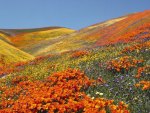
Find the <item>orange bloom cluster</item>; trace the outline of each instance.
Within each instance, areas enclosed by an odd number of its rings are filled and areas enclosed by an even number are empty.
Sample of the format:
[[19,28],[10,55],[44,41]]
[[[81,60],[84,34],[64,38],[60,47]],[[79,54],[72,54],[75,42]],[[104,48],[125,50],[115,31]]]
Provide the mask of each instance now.
[[122,53],[132,52],[135,51],[140,52],[138,51],[144,50],[150,48],[150,41],[145,42],[140,44],[137,44],[132,46],[126,47],[123,49]]
[[[1,77],[7,74],[12,72],[13,70],[14,69],[10,68],[10,66],[7,66],[9,65],[5,63],[4,56],[0,56],[0,77]],[[8,67],[9,67],[9,68],[8,69]]]
[[14,36],[11,38],[10,39],[11,41],[17,45],[21,45],[19,44],[23,43],[22,38],[19,38],[25,35],[24,34],[24,33],[19,34],[21,35]]
[[4,76],[10,73],[14,72],[14,69],[5,65],[6,66],[0,66],[0,77]]
[[52,57],[54,55],[48,54],[50,55],[40,56],[36,57],[35,60],[36,61],[40,61],[45,59],[48,58]]
[[132,68],[137,66],[139,64],[143,62],[143,60],[139,60],[135,59],[130,56],[124,56],[117,59],[114,59],[107,63],[107,69],[110,70],[114,70],[118,72],[121,72],[119,71],[126,69],[124,70],[128,70]]
[[111,41],[112,44],[113,42],[113,44],[118,42],[122,42],[126,43],[135,40],[133,41],[138,41],[142,39],[145,39],[150,37],[150,24],[149,23],[145,23],[147,24],[142,25],[134,30],[130,32],[128,32],[125,34],[121,36],[116,38],[115,40]]
[[136,78],[140,78],[142,73],[148,73],[148,71],[150,68],[150,66],[146,66],[142,67],[139,67],[138,70],[136,77],[135,75]]
[[27,62],[17,62],[19,63],[11,64],[13,63],[2,65],[4,66],[0,66],[0,77],[7,75],[14,72],[18,72],[24,69],[20,67],[25,67],[23,66],[27,65]]
[[28,62],[18,62],[14,64],[15,67],[19,67],[24,66],[28,64]]
[[[128,105],[126,104],[122,101],[118,103],[120,104],[116,106],[117,105],[110,105],[110,107],[111,113],[129,113],[129,111],[128,110],[124,110],[128,108]],[[101,113],[101,112],[100,111],[100,113]],[[102,113],[103,113],[103,112],[102,111]],[[106,112],[105,111],[105,113],[106,113]]]
[[134,85],[136,86],[134,87],[138,87],[143,86],[142,89],[142,90],[146,90],[150,89],[150,81],[147,81],[143,80],[138,83]]
[[4,71],[2,66],[0,66],[0,76],[4,75],[5,73],[5,71]]
[[90,54],[86,51],[77,51],[71,54],[71,58],[77,58],[82,56]]
[[[105,28],[101,29],[101,32],[96,32],[98,33],[92,32],[94,33],[90,35],[92,36],[86,37],[86,39],[90,37],[97,38],[98,38],[100,39],[96,42],[96,46],[101,46],[105,45],[114,44],[120,42],[125,42],[125,43],[130,41],[132,40],[136,40],[136,37],[133,36],[137,36],[140,35],[139,38],[143,38],[142,36],[145,32],[145,30],[149,31],[149,35],[150,33],[150,32],[149,28],[150,24],[144,24],[146,23],[150,23],[144,18],[149,18],[150,16],[150,11],[145,11],[140,13],[136,13],[132,15],[131,15],[124,19],[112,25]],[[103,37],[105,38],[100,38],[98,37]],[[146,36],[143,37],[146,38]],[[144,21],[141,21],[142,20]],[[135,23],[136,22],[138,23]],[[111,32],[108,32],[109,31]]]
[[117,105],[113,104],[113,100],[108,100],[103,98],[99,98],[93,99],[85,94],[83,91],[85,90],[95,82],[94,80],[90,80],[85,74],[77,70],[69,69],[67,71],[55,73],[43,81],[36,81],[32,82],[27,80],[28,81],[24,81],[18,82],[17,80],[17,85],[13,87],[1,87],[0,90],[3,94],[0,94],[1,99],[0,104],[0,113],[11,113],[15,112],[24,113],[36,113],[38,112],[43,113],[45,112],[52,113],[56,112],[61,113],[74,113],[78,112],[93,113],[105,113],[108,109],[113,113],[129,113],[129,109],[128,111],[127,106],[125,103],[121,102]]
[[19,67],[24,66],[28,64],[31,65],[35,65],[42,61],[43,60],[47,58],[49,58],[53,56],[51,55],[47,55],[45,56],[39,56],[34,59],[34,60],[23,62],[19,62],[14,64],[15,67]]
[[30,78],[27,76],[18,76],[16,77],[11,80],[11,84],[16,85],[20,83],[22,81],[26,81]]
[[150,38],[150,34],[146,34],[142,36],[140,37],[142,38]]

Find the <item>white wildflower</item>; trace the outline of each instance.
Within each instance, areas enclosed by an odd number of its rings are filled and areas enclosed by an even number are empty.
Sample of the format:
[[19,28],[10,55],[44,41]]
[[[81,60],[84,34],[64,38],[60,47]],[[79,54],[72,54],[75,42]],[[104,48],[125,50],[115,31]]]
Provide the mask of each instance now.
[[90,98],[92,99],[96,98],[94,97]]

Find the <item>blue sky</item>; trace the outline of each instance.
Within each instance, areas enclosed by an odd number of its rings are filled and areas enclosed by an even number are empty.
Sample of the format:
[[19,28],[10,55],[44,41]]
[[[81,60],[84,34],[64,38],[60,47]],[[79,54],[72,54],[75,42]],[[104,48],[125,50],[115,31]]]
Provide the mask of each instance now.
[[128,14],[128,13],[137,12],[150,9],[150,0],[0,0],[0,28],[35,28],[39,27],[56,26],[62,26],[74,29],[79,29],[100,22],[113,18]]

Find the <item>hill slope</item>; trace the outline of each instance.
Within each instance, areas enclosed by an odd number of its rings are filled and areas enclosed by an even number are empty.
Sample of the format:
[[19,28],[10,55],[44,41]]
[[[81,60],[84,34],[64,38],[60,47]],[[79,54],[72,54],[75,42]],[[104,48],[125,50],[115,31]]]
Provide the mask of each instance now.
[[2,59],[6,62],[4,63],[10,63],[14,62],[25,61],[30,60],[34,58],[33,56],[26,53],[16,48],[1,40],[0,41],[0,59]]
[[[150,79],[149,74],[150,70],[149,66],[150,50],[150,40],[145,42],[122,44],[118,44],[106,46],[99,48],[94,48],[90,50],[86,51],[80,51],[74,52],[64,53],[60,55],[49,55],[45,57],[39,57],[33,61],[22,63],[17,64],[15,68],[22,70],[18,71],[12,73],[7,76],[2,78],[0,76],[0,103],[0,112],[4,112],[11,111],[15,109],[16,112],[24,112],[28,111],[43,112],[55,112],[55,110],[62,112],[62,108],[66,108],[63,110],[71,112],[75,109],[75,112],[79,112],[84,113],[81,111],[86,108],[88,113],[90,111],[86,107],[91,108],[91,106],[95,106],[90,112],[96,113],[102,112],[98,108],[103,108],[104,112],[106,113],[108,109],[108,103],[112,102],[117,103],[119,107],[113,106],[114,111],[110,112],[113,113],[119,112],[127,113],[131,113],[127,111],[122,111],[125,109],[129,109],[133,113],[149,113],[149,105],[150,101],[149,97],[150,85]],[[105,98],[112,100],[106,103],[103,102]],[[88,80],[92,80],[94,84],[92,85]],[[90,99],[88,104],[86,99]],[[86,98],[82,97],[86,94]],[[98,111],[93,112],[93,109]],[[68,69],[68,67],[72,68],[74,69]],[[79,85],[83,83],[83,86]],[[96,102],[102,102],[99,104]],[[93,105],[93,101],[95,102]]]
[[[99,29],[102,29],[113,24],[126,18],[127,17],[121,17],[119,18],[118,18],[106,21],[106,22],[101,23],[85,28],[66,35],[61,36],[51,39],[50,38],[46,40],[44,40],[36,44],[33,44],[33,45],[29,47],[31,48],[26,48],[23,50],[27,51],[32,54],[36,55],[40,55],[54,53],[59,53],[71,50],[82,48],[84,47],[84,45],[80,43],[87,43],[82,41],[82,37],[80,36],[84,36],[87,32],[88,33],[90,34],[95,28],[99,27]],[[91,40],[92,43],[95,40]],[[88,42],[88,39],[84,39],[87,40]]]
[[[30,54],[35,56],[48,54],[59,53],[67,51],[72,51],[86,48],[90,48],[112,44],[120,42],[127,42],[132,40],[140,34],[141,35],[137,38],[143,37],[144,31],[144,26],[149,26],[150,20],[150,12],[149,10],[141,12],[135,13],[121,17],[113,19],[100,23],[95,24],[77,31],[75,31],[71,29],[59,27],[51,27],[47,28],[29,29],[15,30],[7,29],[9,30],[3,29],[0,30],[0,31],[5,33],[5,35],[9,36],[3,41],[6,41],[12,44],[16,47]],[[127,35],[130,35],[128,39],[126,39]],[[143,29],[142,31],[139,29]],[[147,35],[149,34],[147,31]],[[144,36],[147,37],[149,36]]]
[[8,38],[9,36],[3,32],[0,31],[0,40],[2,40],[8,43],[11,43],[10,39]]
[[[13,37],[10,37],[11,42],[17,47],[24,50],[25,49],[32,47],[34,45],[35,45],[41,41],[49,39],[54,39],[59,36],[60,36],[74,32],[75,31],[70,29],[64,28],[58,28],[54,29],[41,31],[36,31],[28,33],[22,33]],[[30,52],[28,51],[27,51],[25,52]]]
[[[66,36],[60,37],[54,40],[48,40],[39,42],[37,45],[30,46],[30,48],[26,48],[25,51],[30,51],[28,52],[35,55],[39,55],[53,53],[59,53],[67,51],[76,50],[86,48],[91,48],[99,46],[103,46],[105,45],[112,44],[123,41],[126,42],[130,40],[140,33],[139,29],[143,27],[141,26],[147,26],[149,25],[145,25],[150,23],[150,10],[142,12],[132,14],[122,17],[106,21],[102,23],[95,24],[86,28],[80,30],[72,33]],[[134,36],[131,36],[130,39],[129,39],[125,41],[125,37],[127,34],[127,32],[131,34],[132,34],[138,30],[137,34],[134,33]],[[122,38],[119,37],[123,36],[122,37]],[[45,46],[40,46],[43,45]]]
[[[68,113],[72,112],[81,113],[149,113],[150,109],[150,75],[150,34],[149,11],[146,11],[141,13],[137,13],[98,24],[93,25],[81,30],[68,35],[48,39],[40,41],[34,45],[31,45],[26,49],[33,54],[38,55],[42,55],[50,53],[57,53],[70,50],[70,51],[59,54],[41,56],[29,61],[16,63],[13,65],[5,65],[6,70],[2,67],[0,67],[0,113],[10,112],[23,112],[27,113],[31,112],[45,113],[49,112],[53,113],[54,112]],[[8,55],[13,51],[13,54],[17,55],[15,48],[1,40],[0,45],[0,50],[5,50],[0,53]],[[71,50],[81,49],[78,51],[72,51]],[[92,48],[87,50],[86,48]]]
[[49,27],[39,28],[25,29],[0,29],[0,31],[10,36],[14,36],[24,33],[28,33],[40,31],[51,30],[61,28],[63,27],[59,27],[55,26],[57,27],[53,26],[55,27]]

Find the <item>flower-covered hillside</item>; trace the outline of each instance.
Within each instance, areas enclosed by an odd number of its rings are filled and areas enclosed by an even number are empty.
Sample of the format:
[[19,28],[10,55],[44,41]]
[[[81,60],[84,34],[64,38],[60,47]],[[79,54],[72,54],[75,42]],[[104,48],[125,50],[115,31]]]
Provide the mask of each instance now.
[[0,108],[3,113],[4,111],[11,112],[42,112],[40,113],[49,112],[88,112],[88,111],[97,113],[98,112],[103,113],[107,112],[118,113],[122,112],[125,113],[131,112],[135,113],[139,112],[144,113],[149,113],[149,107],[150,100],[149,102],[150,83],[149,85],[150,77],[149,79],[150,65],[149,61],[150,47],[149,40],[146,41],[112,45],[105,47],[96,48],[91,50],[84,50],[68,52],[63,53],[60,55],[51,55],[38,57],[34,60],[26,62],[22,62],[18,63],[13,66],[14,71],[7,74],[0,79],[1,84],[0,93],[1,101]]
[[[102,31],[105,35],[106,40],[102,41],[97,41],[97,43],[93,43],[98,37],[100,35],[95,35],[91,38],[87,37],[87,42],[86,42],[84,37],[82,41],[80,36],[73,39],[69,37],[77,33],[70,34],[68,38],[64,37],[61,37],[62,40],[55,40],[48,48],[45,44],[45,50],[41,49],[39,52],[46,51],[41,56],[25,61],[6,63],[3,57],[0,58],[0,113],[149,113],[150,111],[150,46],[150,36],[149,11],[144,11],[146,12],[137,13],[130,15],[127,17],[114,22]],[[90,28],[93,34],[95,34],[93,29],[97,29],[97,24]],[[60,43],[53,45],[55,41]],[[79,34],[84,31],[78,31]],[[93,40],[91,43],[88,39]],[[95,46],[91,45],[98,44]]]

